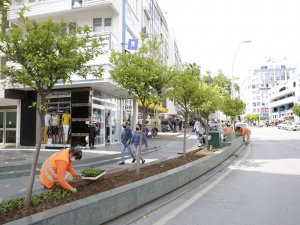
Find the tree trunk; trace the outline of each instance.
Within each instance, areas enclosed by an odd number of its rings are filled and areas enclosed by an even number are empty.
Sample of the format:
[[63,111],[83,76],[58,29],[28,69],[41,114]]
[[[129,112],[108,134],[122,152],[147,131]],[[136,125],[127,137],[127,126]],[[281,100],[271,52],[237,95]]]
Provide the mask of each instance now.
[[142,105],[142,110],[143,114],[142,125],[140,132],[140,136],[139,145],[137,149],[137,167],[136,172],[138,176],[140,173],[140,166],[141,154],[142,144],[143,144],[142,142],[144,133],[143,130],[145,123],[147,115],[146,106],[144,105]]
[[184,115],[185,123],[184,130],[184,134],[183,149],[183,153],[185,159],[186,157],[186,135],[187,125],[188,113],[189,112],[185,111]]
[[206,132],[206,140],[205,140],[207,144],[207,150],[211,149],[210,148],[209,144],[208,143],[208,138],[209,124],[209,116],[207,116],[206,119],[205,134]]
[[45,113],[42,111],[38,110],[38,115],[40,122],[40,132],[37,133],[38,137],[38,142],[36,145],[36,149],[33,163],[31,169],[31,171],[28,184],[27,187],[24,205],[25,208],[29,208],[31,206],[31,202],[32,192],[35,175],[35,173],[38,161],[40,151],[41,147],[42,137],[43,139],[44,123],[44,117]]

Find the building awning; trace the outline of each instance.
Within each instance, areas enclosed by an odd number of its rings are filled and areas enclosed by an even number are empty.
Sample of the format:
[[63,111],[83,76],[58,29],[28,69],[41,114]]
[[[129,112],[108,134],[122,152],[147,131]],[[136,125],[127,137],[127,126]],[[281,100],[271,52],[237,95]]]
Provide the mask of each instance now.
[[[163,113],[167,113],[168,112],[168,108],[166,108],[162,106],[162,102],[160,102],[157,104],[152,103],[147,107],[154,110],[155,110],[155,109]],[[138,105],[141,106],[142,106],[142,104],[140,100],[138,100]]]
[[[53,90],[64,89],[80,88],[89,87],[109,94],[117,98],[127,99],[131,99],[132,98],[126,90],[116,84],[116,83],[109,79],[99,78],[101,79],[89,79],[75,80],[71,82],[73,83],[57,83],[53,88]],[[32,90],[32,89],[28,87],[24,87],[20,85],[21,86],[15,86],[7,89],[12,90],[20,90],[27,91]]]

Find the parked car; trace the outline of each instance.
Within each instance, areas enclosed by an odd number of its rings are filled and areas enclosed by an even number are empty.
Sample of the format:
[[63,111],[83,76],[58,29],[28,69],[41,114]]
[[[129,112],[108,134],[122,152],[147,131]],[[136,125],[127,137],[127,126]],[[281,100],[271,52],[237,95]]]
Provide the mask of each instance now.
[[247,123],[241,122],[237,122],[235,125],[235,127],[247,127],[248,126]]
[[287,122],[286,123],[282,125],[280,129],[287,130],[287,127],[293,124],[291,123],[293,122],[289,121]]
[[300,124],[298,121],[297,123],[295,122],[293,123],[292,123],[286,126],[287,131],[288,130],[295,131],[300,130]]
[[278,130],[279,129],[282,129],[282,126],[284,126],[288,123],[287,122],[283,122],[277,125]]

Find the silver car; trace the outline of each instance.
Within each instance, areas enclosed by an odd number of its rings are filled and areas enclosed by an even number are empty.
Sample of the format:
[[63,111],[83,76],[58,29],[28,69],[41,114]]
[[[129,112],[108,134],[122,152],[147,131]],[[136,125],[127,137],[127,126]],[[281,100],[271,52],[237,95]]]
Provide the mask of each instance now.
[[293,123],[292,123],[286,126],[287,131],[288,130],[295,131],[300,130],[300,123],[299,122],[295,122]]

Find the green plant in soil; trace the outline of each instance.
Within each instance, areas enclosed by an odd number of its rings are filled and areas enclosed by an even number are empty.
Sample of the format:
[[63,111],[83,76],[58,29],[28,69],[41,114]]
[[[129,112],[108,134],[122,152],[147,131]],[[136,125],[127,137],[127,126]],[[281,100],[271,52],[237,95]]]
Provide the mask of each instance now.
[[[53,200],[58,200],[63,199],[71,195],[73,193],[69,191],[62,189],[58,189],[54,191],[49,191],[44,193],[38,194],[32,196],[32,202],[33,206],[38,206],[39,204]],[[24,207],[24,197],[22,198],[18,198],[7,201],[0,202],[0,215],[6,213],[10,212],[14,210],[20,209]]]
[[99,175],[103,172],[101,169],[92,167],[93,168],[87,168],[81,171],[81,175],[85,177],[95,177]]

